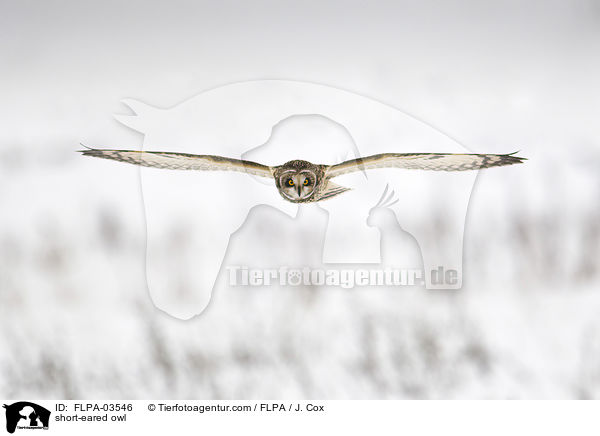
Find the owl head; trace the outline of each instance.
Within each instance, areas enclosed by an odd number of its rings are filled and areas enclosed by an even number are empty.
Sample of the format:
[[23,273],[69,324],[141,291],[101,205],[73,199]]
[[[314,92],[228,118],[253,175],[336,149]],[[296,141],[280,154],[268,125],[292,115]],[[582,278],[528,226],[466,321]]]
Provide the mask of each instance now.
[[287,162],[287,163],[276,168],[275,177],[277,187],[281,196],[287,200],[296,203],[310,202],[316,200],[316,193],[322,181],[323,175],[323,170],[320,165],[316,165],[306,161],[298,160]]

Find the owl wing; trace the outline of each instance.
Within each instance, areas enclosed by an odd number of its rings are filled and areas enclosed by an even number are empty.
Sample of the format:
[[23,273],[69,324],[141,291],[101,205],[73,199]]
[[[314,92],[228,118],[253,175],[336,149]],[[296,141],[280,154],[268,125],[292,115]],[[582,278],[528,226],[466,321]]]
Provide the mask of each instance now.
[[398,168],[443,171],[460,171],[516,164],[523,162],[525,158],[514,156],[515,153],[507,154],[462,154],[440,153],[384,153],[347,161],[334,165],[329,166],[326,170],[326,176],[330,178],[357,171],[379,168]]
[[236,171],[258,176],[272,178],[272,171],[270,167],[251,161],[235,159],[212,155],[199,155],[175,152],[134,151],[127,150],[86,149],[88,150],[79,150],[83,155],[119,161],[142,166],[162,169],[185,170],[212,171]]

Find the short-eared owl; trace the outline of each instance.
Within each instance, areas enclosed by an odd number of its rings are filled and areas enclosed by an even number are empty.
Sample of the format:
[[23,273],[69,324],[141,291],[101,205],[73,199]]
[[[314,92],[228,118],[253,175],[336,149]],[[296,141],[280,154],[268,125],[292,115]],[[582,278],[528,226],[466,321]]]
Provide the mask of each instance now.
[[284,199],[293,203],[315,202],[331,198],[351,189],[334,184],[330,179],[345,174],[363,170],[379,168],[398,168],[443,171],[462,171],[521,163],[526,159],[510,154],[462,154],[440,153],[386,153],[346,161],[339,164],[331,165],[314,164],[303,160],[293,160],[278,166],[267,166],[255,162],[211,155],[200,155],[172,152],[163,152],[120,150],[90,149],[80,151],[85,155],[114,160],[154,168],[181,170],[220,171],[235,171],[273,179],[280,194]]

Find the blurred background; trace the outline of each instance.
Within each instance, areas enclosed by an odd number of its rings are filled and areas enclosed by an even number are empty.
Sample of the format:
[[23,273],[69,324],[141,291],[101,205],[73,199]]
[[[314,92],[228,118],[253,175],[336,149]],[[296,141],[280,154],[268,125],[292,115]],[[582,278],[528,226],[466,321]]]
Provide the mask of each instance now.
[[[600,3],[593,0],[484,3],[466,0],[443,2],[288,2],[105,2],[93,5],[73,1],[0,3],[0,398],[201,398],[205,399],[262,398],[378,399],[389,398],[510,398],[543,399],[600,398],[600,85]],[[273,78],[306,81],[338,87],[393,105],[440,129],[475,152],[511,152],[519,149],[528,162],[508,178],[500,170],[480,172],[472,196],[465,232],[463,289],[450,292],[400,289],[272,288],[229,288],[220,279],[208,310],[189,321],[178,320],[156,309],[149,298],[145,275],[146,228],[138,168],[115,164],[95,173],[75,151],[80,141],[99,147],[140,148],[144,137],[114,120],[114,113],[128,113],[119,100],[133,98],[161,107],[170,107],[207,89],[239,81]],[[173,256],[180,254],[186,228],[168,238]],[[306,236],[292,221],[282,224],[292,243]],[[243,246],[242,236],[230,244],[232,260]],[[440,224],[433,235],[443,241],[447,230]]]

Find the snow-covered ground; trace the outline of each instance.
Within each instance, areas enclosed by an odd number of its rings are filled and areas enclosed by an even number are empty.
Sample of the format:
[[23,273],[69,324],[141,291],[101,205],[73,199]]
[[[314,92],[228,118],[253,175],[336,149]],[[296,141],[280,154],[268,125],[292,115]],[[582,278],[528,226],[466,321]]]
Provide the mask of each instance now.
[[[145,232],[136,180],[120,177],[102,182],[103,189],[92,188],[96,176],[82,173],[76,155],[61,163],[29,164],[6,173],[2,203],[3,214],[0,253],[2,395],[8,397],[127,397],[272,398],[281,396],[301,398],[576,398],[600,396],[600,334],[597,250],[599,241],[597,208],[577,215],[566,206],[548,211],[546,215],[515,211],[510,199],[511,184],[495,191],[499,198],[478,199],[486,188],[479,186],[471,207],[465,250],[465,285],[461,291],[426,291],[422,289],[227,287],[225,270],[208,310],[194,320],[178,321],[153,307],[146,289],[144,266]],[[299,231],[290,238],[299,242],[306,235]],[[230,249],[244,251],[243,239]],[[490,210],[502,200],[504,210]]]
[[[336,15],[343,6],[308,6],[295,22],[282,9],[253,5],[258,14],[187,4],[185,13],[140,3],[86,12],[75,2],[56,11],[48,3],[32,11],[21,5],[3,5],[0,15],[0,80],[0,398],[16,398],[600,398],[600,114],[598,9],[592,1],[523,7],[516,3],[501,11],[488,7],[463,13],[431,7],[374,7],[367,15],[352,7],[334,29],[324,17]],[[157,310],[148,295],[145,273],[146,229],[138,169],[123,165],[93,165],[74,152],[80,141],[99,146],[140,147],[141,137],[112,120],[122,98],[135,97],[160,106],[170,106],[201,91],[224,83],[266,77],[308,80],[348,89],[396,105],[455,137],[475,152],[520,150],[529,160],[508,178],[500,168],[479,173],[465,227],[464,287],[456,292],[376,288],[228,287],[223,269],[209,307],[202,315],[185,322]],[[262,223],[249,221],[244,229],[272,229],[274,240],[285,233],[287,244],[304,246],[311,233],[294,221],[261,214]],[[249,259],[243,231],[229,245],[231,263]],[[184,256],[179,235],[164,234],[167,256]],[[184,281],[173,292],[183,303],[190,293]],[[441,225],[435,236],[443,242],[446,230]],[[114,19],[110,33],[102,16]],[[308,34],[302,20],[309,20],[314,27]],[[432,210],[442,223],[445,210]]]

